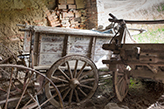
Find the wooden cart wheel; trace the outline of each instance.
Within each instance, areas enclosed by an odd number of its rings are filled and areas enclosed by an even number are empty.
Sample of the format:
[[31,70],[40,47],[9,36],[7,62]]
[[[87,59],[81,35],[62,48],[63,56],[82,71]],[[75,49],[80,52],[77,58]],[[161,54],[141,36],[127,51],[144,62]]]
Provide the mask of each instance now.
[[[67,106],[73,104],[85,102],[86,100],[92,97],[96,90],[98,85],[98,74],[97,69],[94,63],[89,59],[83,56],[79,55],[69,55],[71,56],[66,56],[62,58],[55,62],[49,70],[47,74],[47,77],[49,77],[59,89],[63,99],[64,105]],[[45,90],[47,98],[52,98],[54,95],[55,94],[51,88],[51,84],[47,84]],[[56,105],[57,99],[54,97],[55,98],[50,101],[53,105]]]
[[[30,68],[19,65],[7,64],[0,64],[0,73],[2,73],[2,72],[7,75],[9,75],[4,78],[0,78],[0,96],[1,94],[0,101],[0,108],[7,109],[34,109],[32,108],[39,109],[48,106],[48,102],[50,101],[50,98],[46,100],[46,99],[43,100],[39,99],[41,94],[44,94],[43,91],[47,83],[51,84],[51,85],[56,92],[57,95],[60,102],[59,103],[60,107],[63,107],[63,103],[62,98],[59,91],[52,81],[44,75],[37,71]],[[48,82],[44,83],[41,81],[39,81],[39,78],[42,78],[42,80],[46,80]],[[2,70],[6,67],[8,68],[7,72],[6,70]],[[50,106],[50,103],[49,104]]]
[[126,65],[122,64],[117,64],[116,66],[116,70],[117,71],[113,72],[113,83],[115,91],[116,94],[119,101],[122,101],[125,97],[127,94],[129,86],[130,80],[130,76],[128,75],[130,75],[128,70],[126,69]]

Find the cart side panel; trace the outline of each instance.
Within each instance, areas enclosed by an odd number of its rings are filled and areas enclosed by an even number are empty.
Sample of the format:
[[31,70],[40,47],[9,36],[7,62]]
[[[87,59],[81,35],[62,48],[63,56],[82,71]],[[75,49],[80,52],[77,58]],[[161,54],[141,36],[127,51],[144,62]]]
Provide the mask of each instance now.
[[30,50],[30,32],[28,31],[26,31],[24,37],[24,44],[23,48],[24,52],[28,53]]
[[109,43],[111,39],[112,38],[104,38],[100,37],[102,38],[98,37],[97,39],[96,37],[95,49],[94,53],[94,57],[93,60],[98,68],[103,68],[107,66],[104,64],[102,64],[102,60],[107,59],[109,59],[111,54],[111,51],[104,50],[102,49],[102,45],[105,43]]
[[62,57],[63,47],[64,39],[65,35],[48,34],[47,34],[41,34],[40,37],[41,35],[41,40],[40,53],[39,66],[50,66],[55,62]]
[[90,48],[89,50],[91,39],[91,37],[79,36],[69,36],[68,39],[68,46],[67,55],[78,54],[80,54],[88,57],[89,56],[89,52]]

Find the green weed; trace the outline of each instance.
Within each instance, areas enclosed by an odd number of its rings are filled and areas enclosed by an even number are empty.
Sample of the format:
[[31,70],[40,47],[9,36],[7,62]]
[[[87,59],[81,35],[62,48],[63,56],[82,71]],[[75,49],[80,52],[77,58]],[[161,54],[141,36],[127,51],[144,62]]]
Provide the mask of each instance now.
[[135,40],[139,43],[164,43],[164,26],[159,28],[152,30],[154,29],[150,30],[149,30],[145,33],[143,33],[139,35],[135,35],[133,36]]
[[162,4],[159,6],[158,7],[157,11],[160,12],[164,11],[164,4]]

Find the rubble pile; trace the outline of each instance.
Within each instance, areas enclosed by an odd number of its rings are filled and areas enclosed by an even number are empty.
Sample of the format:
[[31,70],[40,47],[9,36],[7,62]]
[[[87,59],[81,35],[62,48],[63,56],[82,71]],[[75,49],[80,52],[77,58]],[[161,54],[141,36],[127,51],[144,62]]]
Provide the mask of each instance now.
[[54,27],[62,27],[66,28],[81,29],[86,29],[86,25],[87,17],[86,13],[87,13],[85,8],[84,1],[82,0],[78,1],[80,0],[59,0],[58,3],[57,7],[53,10],[48,10],[48,9],[45,11],[49,25],[49,26]]

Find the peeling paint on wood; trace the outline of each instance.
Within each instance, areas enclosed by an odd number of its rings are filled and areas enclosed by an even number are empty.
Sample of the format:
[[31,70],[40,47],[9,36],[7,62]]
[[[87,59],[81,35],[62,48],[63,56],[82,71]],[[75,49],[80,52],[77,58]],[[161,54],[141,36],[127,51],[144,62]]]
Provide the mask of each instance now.
[[74,54],[87,54],[89,51],[89,46],[91,39],[91,37],[77,36],[70,36],[68,39],[68,54],[71,54],[69,53]]
[[30,48],[30,32],[25,32],[24,43],[24,48],[23,46],[24,52],[29,52]]
[[55,54],[56,53],[52,54],[40,54],[40,60],[39,65],[42,66],[47,65],[45,66],[49,65],[50,66],[55,62],[62,57],[62,54],[57,54],[59,53]]
[[96,40],[95,51],[94,60],[93,60],[95,63],[99,61],[101,61],[104,56],[108,57],[109,53],[110,52],[102,49],[102,45],[105,43],[108,43],[110,40],[110,38],[97,38]]
[[[96,38],[95,42],[95,46],[92,45],[94,36],[84,36],[74,35],[72,36],[48,33],[40,33],[38,32],[33,35],[35,35],[34,51],[39,55],[35,56],[36,65],[39,66],[50,66],[57,61],[57,60],[66,55],[79,54],[85,56],[89,57],[87,58],[92,58],[89,56],[93,55],[92,60],[96,63],[101,61],[103,57],[108,55],[110,51],[106,51],[102,49],[102,45],[110,41],[111,37],[107,38],[103,37],[94,37]],[[27,52],[28,51],[30,50],[30,36],[29,32],[25,32],[25,41],[24,50],[25,48]],[[91,52],[90,46],[91,47],[93,47],[94,52]],[[66,52],[64,56],[63,54],[64,50]],[[38,47],[39,47],[38,50],[35,50]],[[37,46],[38,43],[40,46]],[[36,38],[39,37],[41,38]],[[67,37],[69,38],[66,38]],[[66,40],[68,41],[65,41]]]

